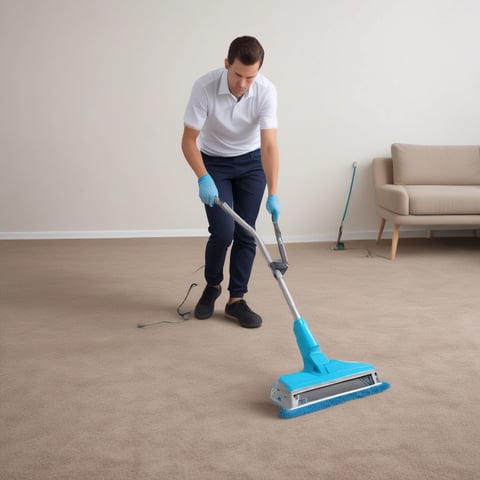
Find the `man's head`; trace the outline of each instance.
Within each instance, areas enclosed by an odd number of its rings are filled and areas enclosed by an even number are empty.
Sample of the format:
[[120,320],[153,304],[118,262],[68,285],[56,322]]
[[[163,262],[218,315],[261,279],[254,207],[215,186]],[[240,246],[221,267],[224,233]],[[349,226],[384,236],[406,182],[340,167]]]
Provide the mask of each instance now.
[[264,52],[263,48],[256,38],[248,36],[243,36],[235,39],[230,45],[227,58],[225,60],[225,67],[228,71],[228,85],[231,92],[235,97],[239,98],[247,91],[249,87],[254,81],[263,63],[264,56]]
[[239,60],[243,65],[251,65],[259,63],[259,68],[262,66],[264,58],[264,50],[262,46],[255,37],[246,36],[235,38],[230,45],[228,53],[227,60],[230,65],[234,63],[235,60]]

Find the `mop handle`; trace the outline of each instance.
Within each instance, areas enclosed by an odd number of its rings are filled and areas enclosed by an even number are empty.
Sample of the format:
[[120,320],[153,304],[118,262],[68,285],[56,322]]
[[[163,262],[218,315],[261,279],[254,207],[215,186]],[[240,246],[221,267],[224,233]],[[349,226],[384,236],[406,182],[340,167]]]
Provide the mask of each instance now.
[[281,258],[282,263],[285,265],[285,270],[288,265],[288,260],[285,247],[278,222],[273,222],[274,229],[278,247]]
[[283,278],[282,267],[286,267],[287,262],[286,252],[279,226],[277,222],[273,222],[278,245],[282,260],[280,263],[273,260],[264,242],[253,227],[251,226],[242,218],[226,203],[222,201],[217,197],[215,200],[215,204],[221,208],[224,212],[230,216],[254,238],[259,246],[261,251],[279,284],[283,294],[292,313],[295,320],[302,317],[301,316],[298,310]]
[[358,164],[356,163],[358,162],[354,162],[352,166],[353,168],[351,181],[347,198],[347,200],[344,211],[341,224],[342,223],[343,223],[346,217],[347,212],[352,192],[355,176]]

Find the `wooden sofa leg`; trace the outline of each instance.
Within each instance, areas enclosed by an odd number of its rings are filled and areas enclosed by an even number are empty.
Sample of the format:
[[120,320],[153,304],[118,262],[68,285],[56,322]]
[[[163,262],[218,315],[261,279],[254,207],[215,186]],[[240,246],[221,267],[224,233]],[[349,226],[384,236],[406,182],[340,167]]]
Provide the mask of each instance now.
[[386,221],[386,220],[382,218],[380,224],[378,233],[376,241],[377,244],[380,243],[381,239],[384,229]]
[[392,238],[391,251],[391,260],[394,260],[395,258],[398,244],[400,228],[400,225],[396,224],[394,227]]

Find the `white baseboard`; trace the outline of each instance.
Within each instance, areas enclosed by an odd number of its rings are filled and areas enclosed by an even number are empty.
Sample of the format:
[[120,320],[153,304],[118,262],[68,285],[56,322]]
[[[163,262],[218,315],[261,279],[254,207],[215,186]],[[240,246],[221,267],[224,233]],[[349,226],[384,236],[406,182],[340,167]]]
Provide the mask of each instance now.
[[[127,231],[46,231],[24,232],[0,232],[0,240],[50,240],[73,239],[117,239],[140,238],[204,237],[208,237],[208,232],[205,230],[129,230]],[[283,235],[283,240],[287,243],[306,243],[336,241],[338,235],[330,234],[316,234],[312,235]],[[376,232],[359,232],[353,233],[345,232],[342,236],[342,240],[367,240],[376,238]],[[275,243],[276,239],[273,233],[262,236],[263,240],[267,243]],[[385,236],[388,237],[389,232],[385,232]]]
[[110,239],[133,238],[151,238],[174,237],[207,237],[206,230],[139,230],[117,231],[47,231],[25,232],[0,232],[0,240],[36,240],[59,239]]
[[[117,231],[47,231],[25,232],[0,232],[0,240],[46,240],[69,239],[117,239],[140,238],[207,237],[209,233],[204,229],[192,230],[139,230]],[[480,237],[479,230],[460,230],[456,229],[448,230],[437,230],[431,231],[423,229],[401,229],[401,238],[424,238],[429,236],[434,237]],[[336,242],[338,234],[328,234],[300,235],[283,235],[284,243]],[[351,232],[345,231],[342,235],[341,241],[364,240],[376,240],[377,231]],[[266,244],[277,243],[273,233],[262,237]],[[392,230],[385,230],[382,239],[392,239]]]

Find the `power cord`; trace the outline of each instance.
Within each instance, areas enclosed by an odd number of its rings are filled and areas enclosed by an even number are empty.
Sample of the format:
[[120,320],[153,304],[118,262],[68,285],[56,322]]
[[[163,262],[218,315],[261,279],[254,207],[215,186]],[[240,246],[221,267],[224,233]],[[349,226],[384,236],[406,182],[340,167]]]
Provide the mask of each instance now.
[[[183,312],[180,310],[186,301],[192,289],[198,285],[196,283],[192,283],[189,287],[185,296],[182,301],[178,306],[176,310],[178,315],[185,321],[189,320],[191,313],[190,311]],[[153,322],[145,323],[138,323],[136,328],[142,328],[158,324],[165,323],[183,323],[178,321],[161,320]]]
[[189,311],[185,312],[181,312],[180,309],[183,306],[187,299],[192,289],[198,285],[196,283],[192,283],[188,289],[186,294],[184,298],[177,308],[176,310],[179,316],[183,318],[186,322],[190,317],[191,312]]

